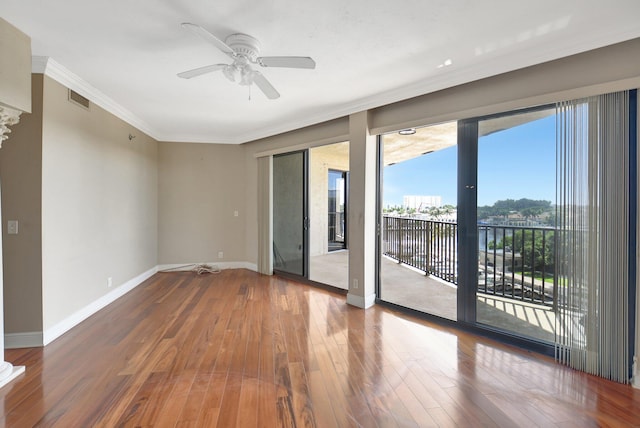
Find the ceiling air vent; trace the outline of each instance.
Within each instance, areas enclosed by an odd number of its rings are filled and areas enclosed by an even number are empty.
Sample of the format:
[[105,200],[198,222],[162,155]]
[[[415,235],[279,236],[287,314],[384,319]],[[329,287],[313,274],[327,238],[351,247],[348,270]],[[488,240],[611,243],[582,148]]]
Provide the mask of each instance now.
[[90,100],[84,97],[78,93],[70,89],[68,91],[68,97],[69,101],[75,104],[88,110],[90,106]]

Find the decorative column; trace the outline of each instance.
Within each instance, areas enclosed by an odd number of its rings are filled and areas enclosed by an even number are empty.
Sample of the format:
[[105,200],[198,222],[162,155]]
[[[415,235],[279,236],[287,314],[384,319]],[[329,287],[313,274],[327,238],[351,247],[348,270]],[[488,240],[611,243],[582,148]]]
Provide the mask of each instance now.
[[0,148],[5,140],[9,138],[7,134],[12,131],[7,127],[19,123],[19,117],[22,112],[8,107],[4,107],[0,105]]
[[[14,366],[10,363],[4,360],[4,320],[3,311],[0,314],[0,351],[2,357],[0,363],[0,388],[7,384],[26,370],[24,366]],[[7,134],[12,131],[7,127],[18,123],[19,117],[22,112],[8,107],[0,106],[0,147],[4,141],[9,138]],[[4,308],[3,295],[3,274],[2,251],[2,229],[0,226],[0,308]],[[0,214],[1,212],[1,195],[0,193]]]
[[[21,112],[31,112],[31,68],[32,64],[31,51],[31,41],[30,37],[8,22],[0,17],[0,148],[4,141],[8,139],[11,131],[8,127],[18,123]],[[14,367],[11,363],[4,361],[4,313],[3,290],[2,228],[1,213],[1,198],[0,201],[0,387],[4,386],[24,371],[24,366]]]

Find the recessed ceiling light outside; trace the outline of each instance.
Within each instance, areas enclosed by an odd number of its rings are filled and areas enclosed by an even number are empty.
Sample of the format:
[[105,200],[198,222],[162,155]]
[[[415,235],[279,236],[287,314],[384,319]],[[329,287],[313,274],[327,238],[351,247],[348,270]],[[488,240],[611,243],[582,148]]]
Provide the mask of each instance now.
[[437,66],[437,68],[441,68],[452,65],[452,60],[450,59],[446,59],[445,61]]
[[409,129],[405,129],[398,131],[399,134],[404,136],[411,135],[415,134],[416,132],[417,131],[413,128],[407,128]]

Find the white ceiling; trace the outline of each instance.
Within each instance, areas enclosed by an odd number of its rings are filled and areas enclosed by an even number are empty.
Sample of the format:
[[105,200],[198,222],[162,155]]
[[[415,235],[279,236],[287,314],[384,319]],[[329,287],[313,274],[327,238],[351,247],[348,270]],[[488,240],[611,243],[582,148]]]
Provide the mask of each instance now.
[[[63,72],[69,71],[87,83],[85,87],[100,93],[136,125],[155,138],[164,141],[242,143],[451,86],[640,36],[640,0],[539,0],[532,2],[508,0],[314,0],[90,0],[0,0],[0,16],[32,37],[32,55],[51,57]],[[249,101],[249,89],[227,81],[220,71],[186,81],[175,76],[179,72],[213,63],[228,62],[229,58],[201,38],[179,26],[183,21],[199,24],[221,39],[232,33],[244,32],[260,40],[263,55],[301,55],[315,58],[316,70],[266,69],[261,70],[282,95],[278,100],[268,100],[254,87]],[[448,59],[453,64],[441,67]]]

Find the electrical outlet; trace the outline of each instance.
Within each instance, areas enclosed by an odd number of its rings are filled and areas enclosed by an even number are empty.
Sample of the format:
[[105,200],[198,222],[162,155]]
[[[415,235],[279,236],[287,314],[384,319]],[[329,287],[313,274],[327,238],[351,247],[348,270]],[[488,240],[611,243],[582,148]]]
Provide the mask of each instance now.
[[239,212],[237,211],[238,210],[234,211],[234,217],[238,217],[239,216]]
[[108,277],[107,280],[107,284],[108,288],[112,287],[112,277]]
[[218,258],[221,259],[225,256],[224,255],[223,251],[219,251],[218,254]]
[[18,234],[18,221],[16,220],[9,220],[8,222],[7,233],[10,234]]
[[353,287],[354,289],[358,289],[359,287],[359,283],[358,279],[353,279]]

